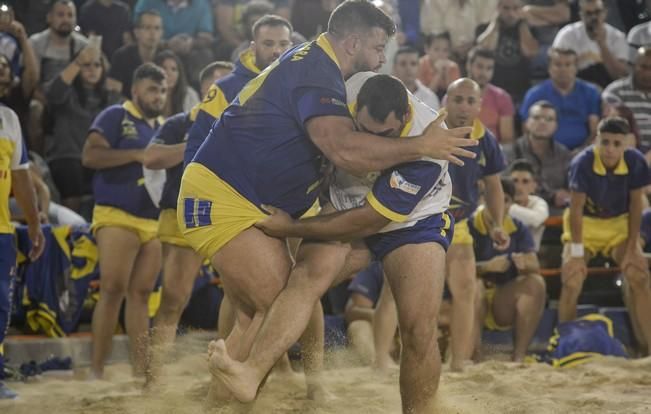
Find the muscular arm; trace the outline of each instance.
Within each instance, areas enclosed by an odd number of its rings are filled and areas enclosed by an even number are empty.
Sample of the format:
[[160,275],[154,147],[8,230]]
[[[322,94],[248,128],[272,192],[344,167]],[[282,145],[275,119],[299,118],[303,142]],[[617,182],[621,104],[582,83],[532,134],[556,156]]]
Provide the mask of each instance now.
[[85,167],[95,169],[102,169],[120,166],[134,162],[143,163],[144,150],[138,149],[113,149],[105,138],[100,134],[93,131],[88,136],[82,152],[82,163]]
[[149,144],[144,152],[144,166],[147,168],[157,170],[169,168],[173,167],[183,162],[186,143],[181,143],[172,145],[168,145],[156,143]]
[[582,230],[583,209],[586,201],[586,194],[572,191],[570,198],[570,214],[569,221],[570,219],[571,242],[579,244],[583,243]]
[[29,168],[37,199],[38,206],[40,211],[44,217],[48,216],[49,207],[51,199],[51,194],[49,189],[47,185],[43,180],[41,175],[36,166],[32,163],[30,163],[30,168]]
[[500,144],[507,144],[512,143],[515,137],[514,128],[514,116],[501,116],[499,119],[499,128]]
[[520,48],[524,57],[531,58],[537,55],[539,48],[539,44],[531,32],[526,22],[522,20],[519,26]]
[[490,215],[494,227],[502,227],[500,218],[504,217],[504,195],[499,175],[497,174],[484,177],[486,206]]

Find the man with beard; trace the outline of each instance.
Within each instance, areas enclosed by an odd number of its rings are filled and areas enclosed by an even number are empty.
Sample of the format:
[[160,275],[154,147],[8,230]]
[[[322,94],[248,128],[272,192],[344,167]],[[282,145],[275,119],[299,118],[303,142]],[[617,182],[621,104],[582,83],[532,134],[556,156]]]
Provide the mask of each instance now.
[[103,374],[105,361],[111,350],[112,336],[117,324],[122,302],[126,297],[125,322],[130,341],[130,349],[135,375],[144,373],[149,328],[148,301],[160,269],[161,249],[157,234],[158,210],[151,199],[144,185],[143,171],[144,151],[152,136],[163,121],[160,115],[164,107],[167,87],[165,72],[156,65],[145,63],[136,70],[132,89],[133,100],[127,101],[122,105],[113,105],[99,114],[91,127],[82,154],[82,165],[96,170],[93,183],[93,190],[96,203],[93,213],[92,230],[96,237],[99,255],[100,277],[100,298],[94,311],[92,324],[93,348],[91,371],[93,376],[100,378]]

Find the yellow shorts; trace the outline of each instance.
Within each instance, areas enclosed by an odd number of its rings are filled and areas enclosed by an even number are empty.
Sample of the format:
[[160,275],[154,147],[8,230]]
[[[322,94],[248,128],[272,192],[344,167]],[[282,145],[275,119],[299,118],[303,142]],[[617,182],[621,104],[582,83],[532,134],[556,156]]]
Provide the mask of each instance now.
[[93,219],[91,227],[91,231],[95,234],[101,227],[118,227],[126,229],[136,233],[142,244],[146,243],[156,238],[157,236],[158,221],[156,220],[143,218],[135,216],[123,210],[113,207],[108,206],[96,205],[93,211]]
[[158,224],[158,237],[162,242],[182,247],[190,247],[189,243],[185,239],[179,228],[176,209],[170,209],[165,209],[160,212]]
[[491,287],[486,289],[484,296],[486,300],[487,304],[487,310],[484,321],[484,327],[491,330],[504,331],[512,330],[512,326],[502,326],[498,324],[495,320],[494,315],[492,310],[496,291],[496,287]]
[[[583,216],[583,239],[584,249],[594,256],[601,254],[608,257],[611,255],[614,248],[628,239],[628,213],[611,218],[598,218]],[[571,234],[569,222],[569,209],[566,209],[563,215],[563,229],[562,242],[566,243],[571,241]]]
[[452,245],[471,245],[475,242],[473,238],[469,231],[468,224],[468,219],[464,219],[454,224],[454,234],[453,236]]
[[186,169],[182,179],[177,208],[177,217],[180,230],[189,244],[204,258],[211,258],[220,248],[261,219],[265,217],[265,213],[207,168],[198,163],[190,163]]

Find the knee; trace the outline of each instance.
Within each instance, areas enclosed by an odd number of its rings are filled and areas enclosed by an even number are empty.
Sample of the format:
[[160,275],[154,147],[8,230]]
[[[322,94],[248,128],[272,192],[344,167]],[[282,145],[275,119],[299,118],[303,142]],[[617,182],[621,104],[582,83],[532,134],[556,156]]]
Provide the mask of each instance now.
[[449,282],[449,287],[452,294],[453,300],[458,300],[470,304],[477,300],[477,283],[475,275],[459,275],[454,277],[453,281],[452,277]]
[[137,286],[135,287],[130,287],[127,293],[128,299],[129,301],[134,302],[134,301],[141,304],[147,304],[151,295],[153,291],[153,288],[150,288]]
[[640,291],[644,291],[649,288],[649,275],[647,271],[638,268],[634,266],[629,266],[624,273],[624,276],[628,285],[633,292]]
[[580,294],[585,277],[578,273],[571,273],[567,271],[564,267],[562,270],[562,290],[568,293],[573,294],[578,296]]
[[332,269],[328,268],[327,264],[320,266],[305,266],[299,263],[295,267],[290,276],[288,283],[288,287],[299,290],[304,296],[306,300],[316,301],[325,293],[330,286],[332,279],[325,276],[333,274]]
[[176,290],[168,288],[164,288],[162,294],[162,300],[160,306],[161,312],[165,312],[176,313],[180,314],[185,307],[190,295],[184,291]]
[[429,347],[436,343],[436,324],[434,318],[426,318],[422,317],[412,323],[403,324],[400,327],[400,333],[403,346],[406,351],[417,353],[425,353]]
[[103,277],[100,282],[100,298],[105,300],[116,301],[120,301],[126,296],[128,289],[127,283],[121,281],[115,280],[109,276],[110,277]]
[[538,275],[529,275],[527,278],[526,289],[528,294],[534,298],[544,300],[546,292],[546,285],[544,280],[542,276]]

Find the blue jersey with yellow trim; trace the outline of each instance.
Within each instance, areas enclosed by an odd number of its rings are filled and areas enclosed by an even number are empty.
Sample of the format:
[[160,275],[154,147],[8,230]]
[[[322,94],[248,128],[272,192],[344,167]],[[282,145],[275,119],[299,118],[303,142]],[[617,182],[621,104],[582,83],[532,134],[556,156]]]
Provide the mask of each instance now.
[[[135,162],[116,167],[100,169],[95,172],[93,180],[93,191],[96,204],[118,208],[138,217],[153,219],[158,218],[158,210],[152,201],[144,185],[143,168],[142,164]],[[113,149],[143,149],[148,145],[158,126],[164,121],[160,118],[153,127],[148,124],[131,101],[127,101],[125,104],[110,106],[99,114],[91,126],[90,131],[95,131],[102,135]]]
[[7,106],[0,104],[0,234],[13,234],[14,229],[11,223],[11,216],[9,208],[9,201],[12,185],[12,171],[28,169],[28,164],[27,153],[22,135],[19,119],[15,112]]
[[270,204],[282,209],[295,217],[300,216],[312,206],[317,198],[322,176],[323,155],[309,138],[305,125],[312,117],[327,116],[350,116],[346,104],[346,92],[343,78],[331,46],[323,34],[315,41],[298,46],[290,50],[269,66],[257,77],[248,83],[215,124],[193,160],[209,169],[255,205]]
[[[499,255],[518,253],[531,253],[536,251],[535,244],[531,232],[524,223],[517,219],[507,215],[503,222],[503,227],[510,237],[510,243],[507,249],[500,251],[495,249],[493,241],[490,236],[482,213],[485,207],[481,206],[468,218],[468,229],[474,240],[473,247],[477,261],[487,261]],[[503,273],[487,274],[483,275],[483,278],[497,284],[503,284],[516,277],[518,273],[512,261],[510,269]]]
[[212,85],[203,101],[199,104],[194,122],[188,134],[187,144],[184,156],[184,164],[188,164],[192,160],[198,149],[208,135],[216,119],[220,117],[223,112],[247,83],[258,75],[260,71],[255,64],[255,57],[252,50],[248,49],[240,55],[233,71],[229,74],[219,79]]
[[[164,145],[175,145],[187,141],[188,137],[188,131],[191,127],[192,123],[189,113],[178,113],[167,119],[165,123],[158,129],[152,138],[151,142]],[[182,174],[184,164],[180,163],[166,170],[166,178],[161,198],[159,203],[160,209],[176,209]]]
[[479,200],[479,194],[478,181],[484,177],[500,173],[506,168],[506,161],[501,149],[494,135],[482,125],[479,120],[474,120],[471,138],[479,140],[479,145],[466,149],[477,154],[475,159],[464,158],[464,166],[460,166],[450,163],[449,170],[452,182],[452,201],[449,209],[457,222],[467,218],[477,207]]
[[594,145],[586,148],[574,157],[570,165],[569,174],[569,188],[573,191],[586,194],[586,201],[583,211],[583,215],[599,218],[609,218],[628,213],[629,207],[629,192],[641,188],[649,184],[650,180],[650,172],[644,156],[637,149],[627,149],[614,170],[607,170],[599,156],[598,148]]

